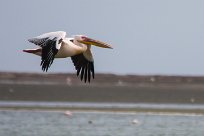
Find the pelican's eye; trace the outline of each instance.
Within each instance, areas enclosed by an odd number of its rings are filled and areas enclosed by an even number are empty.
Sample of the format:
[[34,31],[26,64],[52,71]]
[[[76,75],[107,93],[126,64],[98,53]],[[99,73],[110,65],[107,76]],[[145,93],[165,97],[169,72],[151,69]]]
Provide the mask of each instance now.
[[87,38],[84,36],[81,37],[82,40],[86,40]]

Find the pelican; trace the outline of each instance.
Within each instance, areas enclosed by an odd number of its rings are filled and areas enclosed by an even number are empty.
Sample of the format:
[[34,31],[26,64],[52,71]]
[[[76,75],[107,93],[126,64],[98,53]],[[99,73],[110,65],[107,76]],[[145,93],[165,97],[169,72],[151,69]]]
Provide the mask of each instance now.
[[31,53],[36,55],[41,56],[41,62],[42,70],[46,73],[52,64],[55,58],[64,58],[71,57],[71,59],[74,65],[77,72],[77,76],[81,75],[80,76],[80,79],[86,83],[88,81],[90,84],[91,76],[94,80],[94,61],[91,50],[91,45],[93,45],[104,48],[108,48],[112,49],[111,45],[108,44],[100,41],[99,40],[95,40],[84,35],[76,35],[72,38],[67,38],[66,36],[66,32],[62,31],[58,31],[56,32],[52,32],[46,33],[36,37],[27,40],[30,42],[34,44],[39,46],[38,48],[34,49],[27,49],[23,50],[24,52]]

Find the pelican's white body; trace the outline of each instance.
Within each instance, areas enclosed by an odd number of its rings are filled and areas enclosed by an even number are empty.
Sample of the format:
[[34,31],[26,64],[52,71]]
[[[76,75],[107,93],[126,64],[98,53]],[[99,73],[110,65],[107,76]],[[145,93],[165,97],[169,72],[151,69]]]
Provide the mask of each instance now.
[[[52,32],[43,34],[32,39],[36,39],[36,41],[42,39],[47,38],[51,40],[54,40],[52,39],[56,38],[57,42],[58,43],[61,38],[62,40],[62,42],[60,44],[56,44],[56,49],[58,49],[58,53],[55,56],[55,58],[64,58],[69,57],[82,53],[87,54],[85,53],[87,49],[90,49],[90,46],[88,45],[83,44],[78,42],[77,39],[78,38],[80,38],[76,36],[73,38],[67,38],[66,36],[66,32],[62,31],[58,31],[56,32]],[[33,54],[40,56],[41,56],[42,52],[41,48],[42,47],[35,49],[27,49],[27,51],[33,51]],[[89,52],[89,54],[84,56],[88,57],[86,58],[92,61],[93,59],[91,54],[91,51],[87,51]],[[70,41],[73,40],[73,42]]]
[[[65,38],[62,42],[61,46],[58,52],[55,57],[56,58],[64,58],[69,57],[85,52],[87,50],[87,46],[85,45],[80,44],[82,43],[78,43],[78,45],[75,44],[69,40],[71,40],[74,38]],[[83,45],[81,46],[77,46],[79,45]]]

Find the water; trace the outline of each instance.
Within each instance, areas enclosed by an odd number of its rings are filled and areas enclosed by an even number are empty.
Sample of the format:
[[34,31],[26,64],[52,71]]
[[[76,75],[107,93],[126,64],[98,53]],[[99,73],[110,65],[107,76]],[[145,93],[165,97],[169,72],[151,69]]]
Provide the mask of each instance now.
[[[64,114],[64,111],[43,111],[21,110],[0,110],[0,136],[202,136],[204,133],[204,115],[182,114],[174,114],[144,113],[115,112],[93,112],[75,111],[72,116],[68,116]],[[136,125],[132,122],[136,120]]]
[[0,106],[1,108],[6,107],[11,107],[28,108],[32,108],[36,107],[41,108],[74,108],[72,107],[79,108],[84,108],[101,109],[105,108],[106,109],[144,109],[154,109],[167,110],[165,109],[172,110],[170,109],[179,110],[191,110],[195,111],[204,110],[204,105],[202,104],[161,104],[143,103],[102,103],[97,103],[79,102],[59,102],[33,101],[0,101]]

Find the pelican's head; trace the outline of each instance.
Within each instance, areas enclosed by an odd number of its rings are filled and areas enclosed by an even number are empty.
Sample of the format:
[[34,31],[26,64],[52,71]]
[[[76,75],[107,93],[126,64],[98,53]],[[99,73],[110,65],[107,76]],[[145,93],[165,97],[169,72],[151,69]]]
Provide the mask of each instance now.
[[95,40],[84,35],[75,35],[74,39],[78,41],[80,43],[82,43],[88,45],[93,45],[104,48],[111,48],[112,49],[111,45],[108,44],[100,41],[99,40]]

